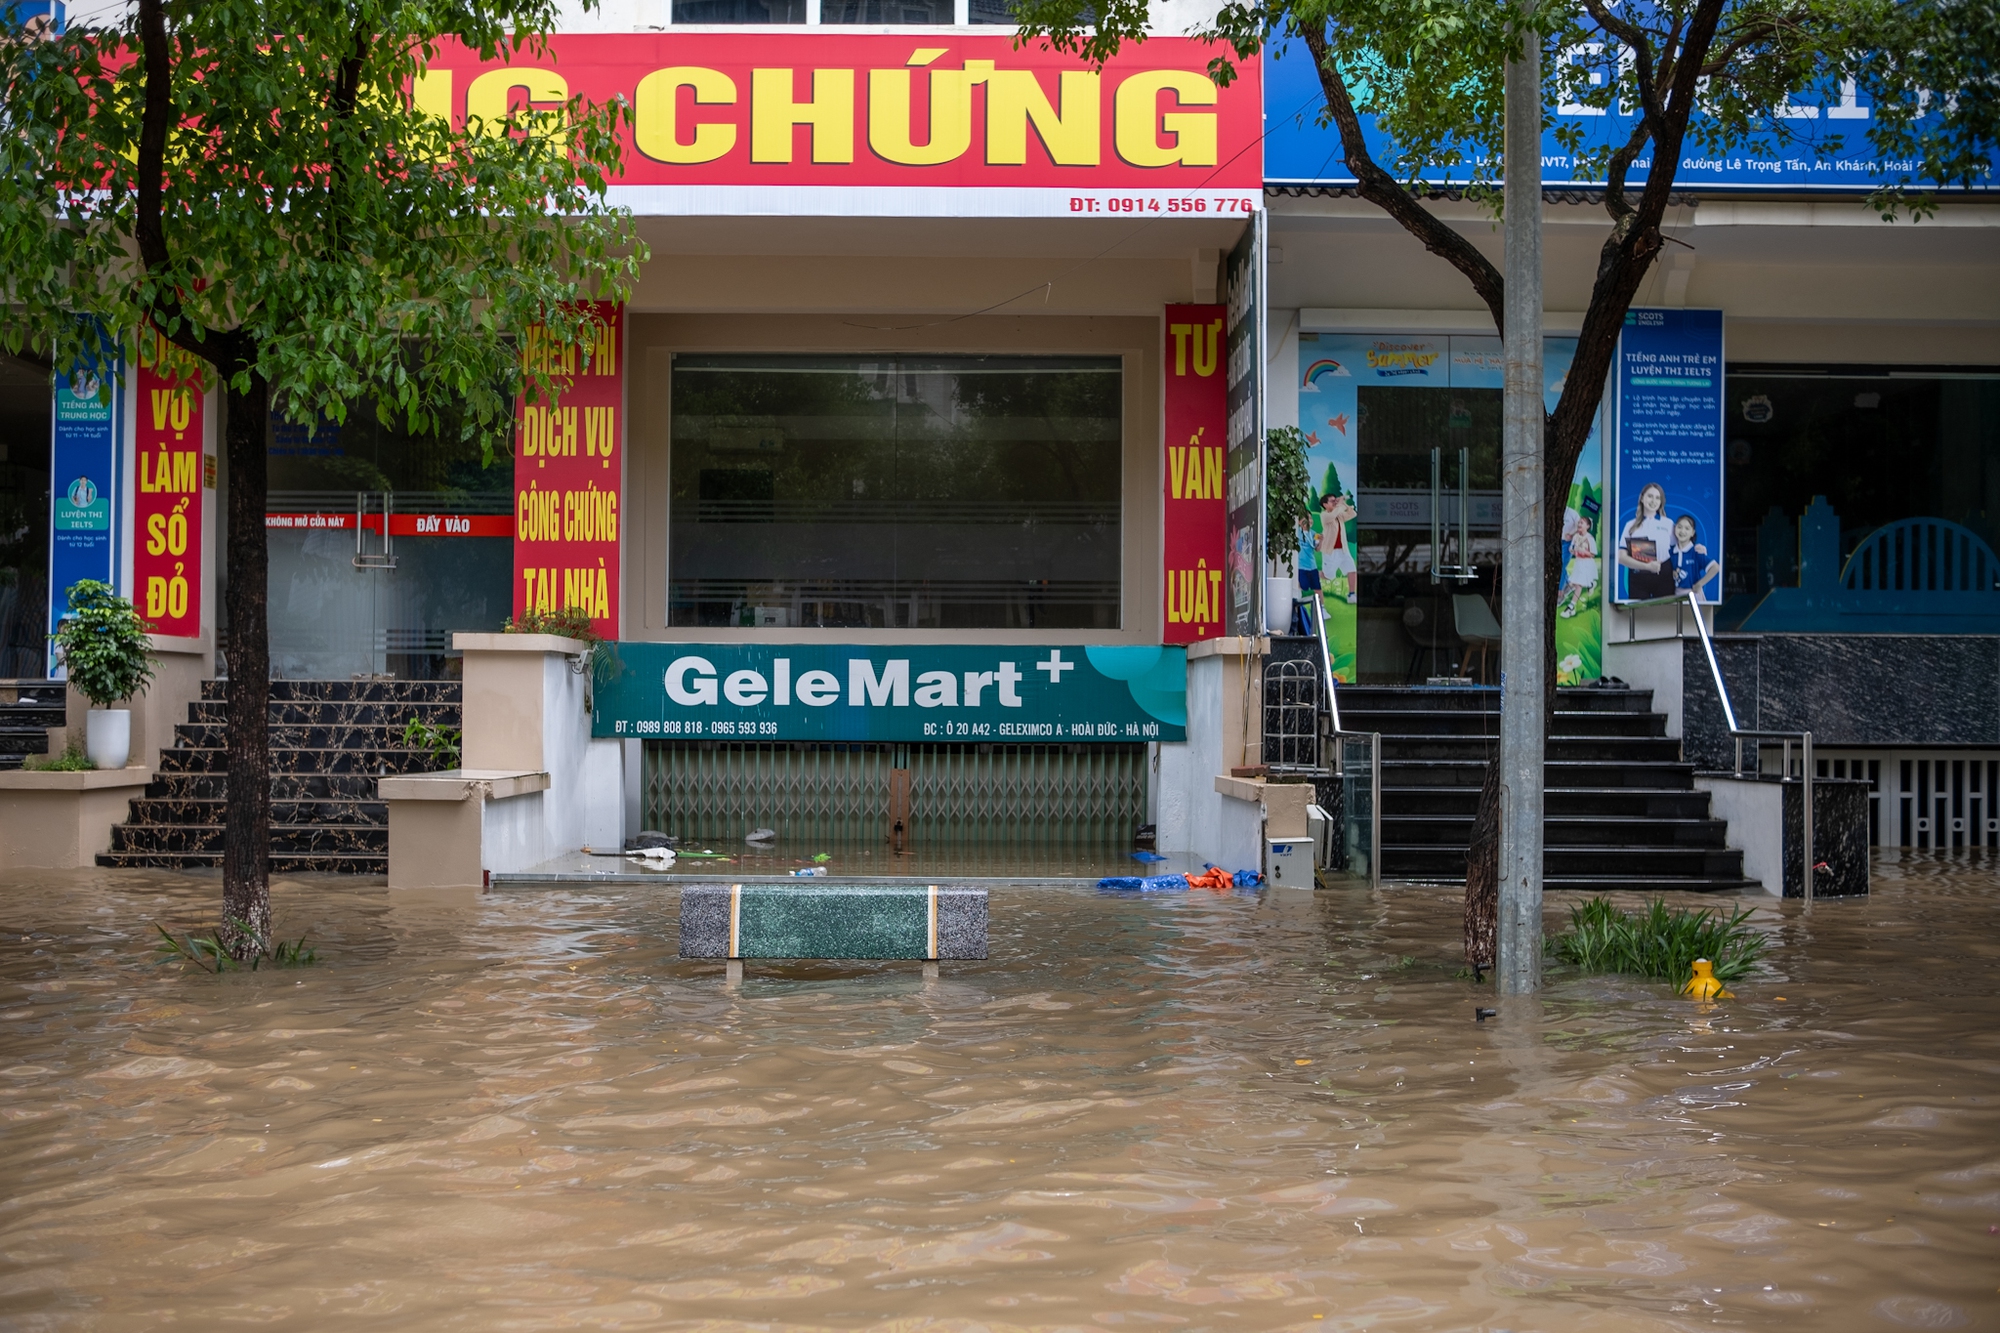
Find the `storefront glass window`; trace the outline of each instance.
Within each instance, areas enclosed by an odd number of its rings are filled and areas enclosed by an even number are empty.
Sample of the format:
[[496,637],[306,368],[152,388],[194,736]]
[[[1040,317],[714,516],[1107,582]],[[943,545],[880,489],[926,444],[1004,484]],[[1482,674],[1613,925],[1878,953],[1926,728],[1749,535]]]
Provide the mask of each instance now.
[[47,658],[51,436],[51,388],[49,371],[0,352],[0,678],[38,678],[44,674]]
[[673,0],[672,22],[676,24],[701,25],[768,25],[805,24],[807,20],[805,0]]
[[999,357],[925,358],[681,355],[673,362],[669,623],[676,626],[954,628],[1116,628],[1120,622],[1122,371],[1118,358]]
[[1724,624],[1740,618],[1769,587],[1798,584],[1798,524],[1814,497],[1823,495],[1838,519],[1843,561],[1872,531],[1905,518],[1941,518],[1963,525],[2000,551],[2000,377],[1988,375],[1738,367],[1728,373],[1725,411],[1727,524]]
[[952,0],[822,0],[821,21],[826,24],[904,25],[926,25],[951,24],[954,20],[954,5]]

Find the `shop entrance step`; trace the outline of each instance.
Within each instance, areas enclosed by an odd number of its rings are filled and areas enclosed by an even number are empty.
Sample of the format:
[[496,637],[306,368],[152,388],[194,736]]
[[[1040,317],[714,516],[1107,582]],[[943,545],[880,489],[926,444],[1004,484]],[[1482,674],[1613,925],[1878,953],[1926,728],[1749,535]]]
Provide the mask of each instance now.
[[[445,729],[461,726],[461,689],[456,681],[287,681],[272,681],[269,708],[272,815],[269,867],[272,872],[386,873],[388,844],[386,804],[377,799],[377,779],[383,775],[433,771],[444,766],[427,751],[403,745],[402,733],[412,715]],[[111,849],[97,857],[99,865],[183,869],[220,866],[227,799],[227,681],[207,681],[200,699],[189,706],[189,721],[176,727],[176,745],[162,752],[156,777],[131,804],[127,821],[113,828]]]
[[[1666,716],[1653,710],[1650,691],[1590,688],[1560,690],[1546,751],[1544,884],[1548,889],[1715,892],[1756,888],[1743,872],[1741,852],[1727,847],[1727,823],[1712,816],[1708,794],[1695,788],[1693,766],[1683,760],[1680,742],[1666,735]],[[1462,881],[1481,785],[1498,745],[1499,692],[1488,687],[1340,687],[1337,698],[1344,730],[1381,734],[1382,878],[1434,882]]]

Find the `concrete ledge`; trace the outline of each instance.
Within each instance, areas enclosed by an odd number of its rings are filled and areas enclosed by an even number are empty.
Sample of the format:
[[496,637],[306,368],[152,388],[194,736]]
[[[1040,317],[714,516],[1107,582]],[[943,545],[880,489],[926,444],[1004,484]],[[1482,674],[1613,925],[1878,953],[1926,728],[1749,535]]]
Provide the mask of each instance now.
[[1314,790],[1310,783],[1281,782],[1216,775],[1213,788],[1221,796],[1258,804],[1266,825],[1264,837],[1297,840],[1309,837],[1308,809],[1313,801]]
[[532,652],[574,655],[590,650],[591,645],[583,641],[557,635],[538,634],[486,633],[454,633],[453,648],[460,650],[528,653]]
[[73,791],[138,786],[150,783],[153,773],[151,768],[141,765],[130,765],[123,769],[68,771],[13,770],[0,772],[0,792],[12,790]]
[[1213,656],[1232,656],[1241,657],[1268,653],[1269,639],[1229,636],[1225,636],[1212,640],[1201,640],[1187,645],[1188,660],[1193,661]]
[[1225,775],[1217,775],[1213,781],[1214,790],[1221,795],[1247,801],[1261,802],[1264,783],[1258,779],[1241,778]]
[[499,800],[549,789],[550,779],[546,771],[458,769],[425,774],[384,777],[378,780],[379,799],[388,802],[412,800],[433,801]]
[[97,854],[110,849],[112,828],[128,816],[130,800],[152,779],[153,770],[143,765],[114,770],[0,772],[0,870],[27,868],[75,868],[93,865]]
[[1777,779],[1767,780],[1758,777],[1697,773],[1694,778],[1694,789],[1709,793],[1712,816],[1727,822],[1726,845],[1743,853],[1744,876],[1761,883],[1768,894],[1782,896],[1785,877],[1785,855],[1783,789]]

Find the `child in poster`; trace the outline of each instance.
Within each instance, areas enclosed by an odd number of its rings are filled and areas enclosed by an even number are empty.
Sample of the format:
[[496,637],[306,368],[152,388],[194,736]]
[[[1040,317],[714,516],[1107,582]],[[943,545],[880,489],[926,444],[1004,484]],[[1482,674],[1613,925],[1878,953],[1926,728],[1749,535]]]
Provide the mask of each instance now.
[[1350,524],[1359,513],[1346,495],[1334,492],[1323,496],[1320,502],[1318,559],[1327,594],[1351,605],[1358,605],[1358,569],[1352,552]]
[[1559,616],[1572,619],[1581,611],[1597,606],[1597,586],[1600,575],[1595,543],[1592,535],[1590,519],[1578,514],[1567,547],[1569,553],[1564,573],[1565,585],[1559,597]]
[[1694,591],[1699,598],[1702,588],[1720,574],[1720,563],[1710,557],[1706,547],[1698,542],[1698,527],[1693,515],[1682,514],[1674,522],[1674,540],[1670,555],[1671,564],[1674,571],[1676,591]]

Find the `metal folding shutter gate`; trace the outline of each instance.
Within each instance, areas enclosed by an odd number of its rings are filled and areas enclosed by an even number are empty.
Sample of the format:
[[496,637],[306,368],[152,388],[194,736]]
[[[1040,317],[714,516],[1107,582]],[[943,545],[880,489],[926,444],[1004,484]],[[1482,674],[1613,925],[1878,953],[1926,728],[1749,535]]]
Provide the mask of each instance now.
[[1817,777],[1866,781],[1869,785],[1869,844],[1927,850],[1982,848],[2000,851],[2000,753],[1973,751],[1944,752],[1886,750],[1855,752],[1816,749],[1815,766]]
[[786,839],[862,846],[888,837],[893,771],[906,768],[910,785],[909,842],[925,847],[1008,845],[1129,847],[1134,830],[1145,820],[1148,752],[1141,744],[934,744],[647,741],[643,761],[644,827],[689,839],[728,842],[764,826]]

